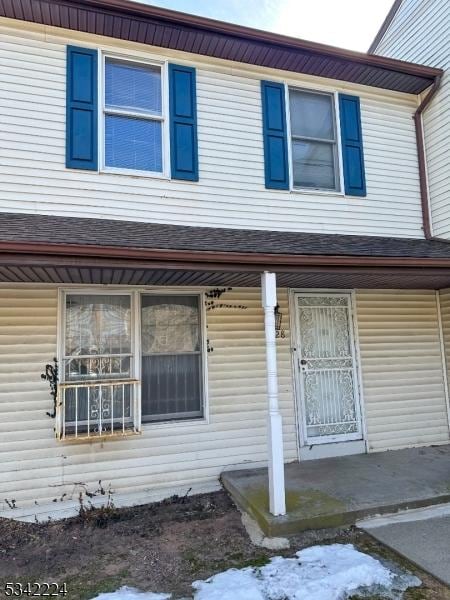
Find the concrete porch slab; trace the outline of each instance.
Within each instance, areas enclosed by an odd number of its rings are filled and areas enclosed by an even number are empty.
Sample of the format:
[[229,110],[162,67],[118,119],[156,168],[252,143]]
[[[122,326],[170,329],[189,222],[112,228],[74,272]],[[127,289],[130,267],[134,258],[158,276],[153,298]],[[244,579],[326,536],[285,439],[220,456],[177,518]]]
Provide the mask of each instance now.
[[357,520],[370,516],[450,502],[450,445],[423,448],[418,448],[370,454],[365,454],[292,463],[285,465],[287,512],[285,516],[275,517],[269,513],[267,469],[252,469],[226,472],[222,473],[222,482],[240,508],[250,514],[259,524],[267,536],[283,536],[309,529],[333,527],[354,524]]

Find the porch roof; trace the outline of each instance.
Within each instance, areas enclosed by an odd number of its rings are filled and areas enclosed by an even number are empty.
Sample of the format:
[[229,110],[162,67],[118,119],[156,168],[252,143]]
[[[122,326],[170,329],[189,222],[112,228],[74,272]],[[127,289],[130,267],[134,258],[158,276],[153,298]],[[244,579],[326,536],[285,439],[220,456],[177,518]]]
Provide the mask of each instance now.
[[450,266],[450,243],[436,240],[334,234],[238,229],[176,225],[107,219],[83,218],[30,214],[2,213],[0,219],[0,243],[8,242],[35,243],[59,246],[67,245],[100,247],[213,252],[268,254],[373,257],[434,258],[448,259]]
[[279,286],[302,287],[420,287],[434,289],[450,286],[450,244],[443,241],[419,239],[238,229],[174,225],[105,219],[81,218],[46,215],[2,213],[0,217],[0,281],[139,284],[150,285],[259,285],[259,274],[265,270],[277,272]]

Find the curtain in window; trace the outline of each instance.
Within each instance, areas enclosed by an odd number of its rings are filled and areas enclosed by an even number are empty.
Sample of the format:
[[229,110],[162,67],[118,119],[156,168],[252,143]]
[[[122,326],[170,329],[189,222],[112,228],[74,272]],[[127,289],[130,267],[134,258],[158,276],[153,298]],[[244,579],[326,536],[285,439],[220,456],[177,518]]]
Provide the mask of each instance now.
[[142,416],[144,421],[199,417],[203,415],[202,400],[202,365],[199,296],[177,296],[173,295],[161,296],[147,295],[142,297],[141,334],[142,352]]
[[65,368],[65,376],[67,380],[83,380],[95,378],[129,377],[130,373],[131,339],[131,297],[126,295],[68,295],[66,299]]

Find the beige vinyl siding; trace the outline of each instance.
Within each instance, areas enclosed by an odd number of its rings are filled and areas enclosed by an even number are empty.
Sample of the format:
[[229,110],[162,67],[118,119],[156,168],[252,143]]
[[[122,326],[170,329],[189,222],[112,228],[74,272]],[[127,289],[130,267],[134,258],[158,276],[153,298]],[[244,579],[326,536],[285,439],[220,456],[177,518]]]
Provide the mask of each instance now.
[[[43,213],[87,217],[98,217],[191,225],[412,237],[422,237],[419,185],[413,116],[417,103],[415,96],[334,81],[254,67],[166,50],[163,58],[197,67],[198,122],[200,181],[196,183],[65,169],[65,43],[80,44],[139,58],[160,57],[160,49],[93,36],[0,19],[0,167],[2,211]],[[260,87],[260,79],[282,80],[294,85],[360,95],[368,194],[366,198],[347,198],[342,195],[265,190]]]
[[449,434],[436,294],[432,291],[381,290],[377,291],[357,290],[356,297],[364,402],[369,450],[376,451],[449,442]]
[[435,235],[450,238],[450,80],[449,76],[450,62],[450,3],[446,0],[404,0],[391,25],[378,46],[375,53],[441,68],[445,71],[440,90],[424,114],[424,129],[427,157],[433,231]]
[[[0,290],[0,515],[12,516],[5,500],[16,500],[17,508],[13,516],[31,515],[44,509],[54,498],[76,501],[81,490],[97,490],[100,479],[105,489],[111,485],[116,503],[147,501],[168,495],[216,488],[221,470],[244,464],[263,464],[267,458],[264,326],[259,289],[234,289],[215,302],[226,306],[207,311],[207,335],[212,352],[207,354],[209,387],[209,422],[144,425],[142,435],[112,441],[65,443],[56,441],[53,434],[54,421],[44,414],[52,408],[48,384],[40,380],[40,373],[56,353],[57,323],[57,288],[24,286],[2,286]],[[278,340],[280,403],[284,418],[285,459],[296,459],[296,440],[289,343],[288,298],[286,290],[280,290],[278,297],[287,337]],[[54,510],[64,510],[65,503],[50,504]]]

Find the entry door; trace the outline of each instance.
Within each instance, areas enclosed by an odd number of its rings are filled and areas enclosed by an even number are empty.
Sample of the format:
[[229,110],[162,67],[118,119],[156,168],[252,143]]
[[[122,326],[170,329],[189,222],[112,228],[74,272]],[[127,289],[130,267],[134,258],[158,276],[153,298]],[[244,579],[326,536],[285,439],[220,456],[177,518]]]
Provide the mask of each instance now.
[[299,421],[302,428],[302,440],[304,445],[362,439],[362,433],[357,380],[355,349],[353,332],[350,294],[340,293],[327,294],[323,293],[300,293],[295,295],[297,323],[297,352],[300,401],[300,416]]

